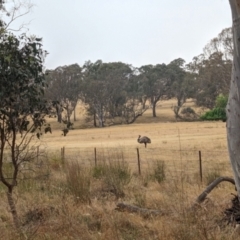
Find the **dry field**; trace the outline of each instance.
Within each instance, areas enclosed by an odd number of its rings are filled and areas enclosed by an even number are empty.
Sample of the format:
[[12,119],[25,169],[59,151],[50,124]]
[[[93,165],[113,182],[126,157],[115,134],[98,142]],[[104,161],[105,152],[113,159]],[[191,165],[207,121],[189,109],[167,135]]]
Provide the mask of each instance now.
[[[97,160],[115,152],[121,153],[126,161],[130,164],[133,170],[136,171],[137,165],[137,155],[136,148],[139,148],[141,161],[143,168],[152,164],[153,160],[161,160],[165,161],[169,168],[184,168],[185,172],[195,172],[199,170],[199,151],[201,151],[203,168],[204,172],[221,167],[222,174],[231,174],[227,153],[226,130],[226,124],[222,122],[176,122],[171,108],[174,104],[174,100],[162,102],[157,109],[157,118],[152,118],[150,109],[143,117],[138,119],[137,123],[129,125],[121,125],[103,128],[90,128],[82,129],[78,128],[78,124],[84,121],[84,116],[79,115],[76,129],[70,131],[66,137],[62,137],[60,129],[55,129],[52,134],[45,135],[42,139],[42,148],[50,152],[60,156],[61,148],[65,147],[65,155],[67,159],[77,159],[86,165],[94,161],[95,147],[97,154]],[[145,135],[151,138],[152,143],[145,149],[144,145],[140,145],[137,141],[138,135]],[[193,102],[188,102],[187,105],[192,106]],[[84,109],[79,109],[80,114]]]
[[[232,195],[235,191],[233,186],[228,183],[221,183],[193,213],[190,209],[197,197],[205,188],[208,183],[219,176],[232,176],[227,154],[225,122],[176,122],[171,108],[175,101],[161,102],[157,110],[158,117],[153,119],[150,110],[134,124],[114,126],[102,129],[86,128],[84,109],[80,105],[78,119],[74,129],[64,138],[55,119],[49,119],[52,123],[54,130],[52,134],[45,135],[41,141],[40,151],[48,154],[46,163],[42,169],[35,169],[36,172],[46,173],[44,178],[28,178],[20,181],[15,193],[15,197],[20,218],[23,224],[21,235],[13,230],[11,215],[7,206],[4,186],[0,186],[0,239],[124,239],[128,240],[141,239],[190,239],[236,239],[237,233],[232,226],[227,226],[223,221],[223,211],[230,206]],[[161,210],[164,214],[156,216],[117,211],[115,206],[120,202],[124,202],[138,207]],[[146,147],[137,143],[137,135],[148,135],[153,142]],[[199,152],[201,150],[203,177],[201,182],[199,164]],[[137,155],[137,148],[139,149],[141,166],[141,176],[138,172]],[[65,147],[65,157],[63,162],[60,156],[60,150]],[[95,154],[96,150],[97,167],[95,165]],[[186,103],[192,107],[192,102]]]
[[[64,146],[72,149],[77,148],[83,150],[96,147],[105,148],[116,148],[121,147],[129,149],[140,147],[137,142],[138,135],[146,135],[150,137],[152,141],[152,145],[149,145],[149,149],[164,148],[179,150],[180,148],[185,149],[196,149],[200,150],[204,148],[208,150],[226,150],[226,144],[225,123],[219,122],[176,122],[171,107],[175,101],[171,100],[161,103],[157,110],[158,117],[154,118],[151,115],[151,110],[149,110],[133,124],[129,125],[121,125],[103,128],[88,128],[82,129],[81,127],[84,123],[85,116],[81,114],[77,117],[78,121],[74,123],[75,129],[69,132],[69,134],[65,137],[61,136],[61,131],[58,129],[62,127],[56,123],[56,119],[49,119],[54,127],[53,134],[47,134],[42,139],[42,144],[49,149],[59,149]],[[83,111],[80,108],[79,111]]]

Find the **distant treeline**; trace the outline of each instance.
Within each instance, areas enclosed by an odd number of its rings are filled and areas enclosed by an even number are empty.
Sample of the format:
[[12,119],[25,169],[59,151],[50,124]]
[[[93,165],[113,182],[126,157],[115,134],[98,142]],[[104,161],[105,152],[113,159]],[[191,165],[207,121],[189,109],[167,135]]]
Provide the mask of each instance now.
[[48,86],[46,90],[45,96],[47,100],[53,103],[53,114],[56,114],[59,122],[64,121],[70,123],[70,116],[75,113],[75,108],[79,100],[86,104],[86,108],[88,113],[88,119],[93,121],[94,126],[103,127],[112,124],[128,124],[132,123],[148,109],[152,108],[152,116],[156,118],[156,106],[159,101],[173,98],[177,98],[177,104],[173,108],[176,119],[195,118],[196,116],[193,110],[189,108],[182,108],[187,98],[194,98],[197,106],[205,107],[211,109],[215,107],[215,101],[220,94],[225,96],[228,95],[230,82],[233,53],[232,28],[225,28],[217,37],[212,39],[204,48],[202,54],[193,58],[192,62],[186,63],[184,59],[180,58],[174,60],[167,64],[145,65],[138,68],[126,63],[118,62],[105,63],[100,60],[94,62],[88,61],[82,66],[75,64],[58,67],[54,70],[46,70],[46,78]]

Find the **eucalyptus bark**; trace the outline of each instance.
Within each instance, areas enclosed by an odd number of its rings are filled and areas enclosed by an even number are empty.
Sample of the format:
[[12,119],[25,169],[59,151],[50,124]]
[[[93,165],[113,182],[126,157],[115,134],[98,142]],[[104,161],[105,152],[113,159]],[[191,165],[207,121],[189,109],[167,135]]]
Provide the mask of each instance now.
[[233,31],[233,35],[234,51],[232,72],[230,90],[227,107],[226,109],[227,115],[227,137],[229,156],[233,172],[239,200],[240,200],[240,95],[240,36],[240,0],[229,0],[230,6],[231,6],[233,26],[232,25]]

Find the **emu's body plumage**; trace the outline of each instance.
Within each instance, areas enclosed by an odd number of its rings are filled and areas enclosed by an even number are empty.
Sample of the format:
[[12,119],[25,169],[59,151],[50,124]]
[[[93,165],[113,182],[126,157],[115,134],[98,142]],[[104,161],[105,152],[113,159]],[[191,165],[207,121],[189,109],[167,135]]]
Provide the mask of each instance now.
[[140,142],[140,144],[144,143],[146,149],[148,142],[150,144],[151,143],[151,139],[146,136],[141,137],[141,136],[140,134],[137,140],[139,144]]

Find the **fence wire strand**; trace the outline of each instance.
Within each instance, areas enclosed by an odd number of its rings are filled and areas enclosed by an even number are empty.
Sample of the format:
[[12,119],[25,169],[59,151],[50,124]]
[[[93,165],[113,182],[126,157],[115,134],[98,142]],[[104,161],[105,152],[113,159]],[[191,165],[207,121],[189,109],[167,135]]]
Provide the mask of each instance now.
[[[219,151],[199,150],[178,150],[158,148],[138,148],[139,152],[141,169],[142,172],[151,170],[157,161],[163,161],[169,176],[176,175],[176,172],[182,173],[186,176],[199,177],[200,171],[204,177],[208,174],[231,175],[231,167],[228,158],[228,152],[223,150]],[[136,148],[129,149],[124,147],[120,148],[90,148],[86,149],[68,148],[64,147],[64,151],[61,150],[58,151],[59,157],[67,161],[78,160],[82,165],[87,166],[99,164],[103,162],[123,161],[128,163],[133,172],[138,172],[138,157]],[[201,161],[199,157],[199,152],[201,152]],[[64,156],[62,156],[63,152],[64,152]],[[201,171],[200,168],[200,163],[201,165]]]

